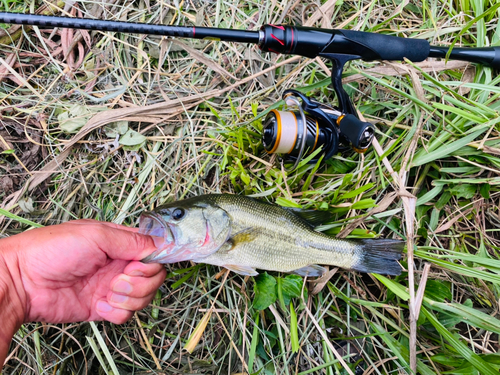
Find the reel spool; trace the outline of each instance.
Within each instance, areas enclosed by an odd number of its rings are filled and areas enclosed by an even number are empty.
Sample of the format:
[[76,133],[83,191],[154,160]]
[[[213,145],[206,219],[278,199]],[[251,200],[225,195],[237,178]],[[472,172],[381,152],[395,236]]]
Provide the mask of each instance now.
[[317,143],[320,136],[319,125],[317,120],[311,116],[307,116],[302,108],[298,99],[292,95],[290,95],[284,99],[288,106],[295,105],[298,107],[298,111],[282,111],[272,110],[266,118],[263,130],[263,146],[269,154],[275,153],[286,154],[290,158],[294,158],[295,162],[293,167],[287,170],[291,171],[295,169],[303,156],[306,146],[309,153],[314,151],[318,147],[324,144],[325,138],[325,133],[321,134],[320,144]]
[[[285,154],[297,157],[301,155],[302,147],[302,140],[304,136],[304,121],[300,111],[287,111],[271,110],[267,117],[264,125],[263,142],[266,151],[271,154],[274,153]],[[327,136],[322,128],[320,128],[317,120],[311,116],[305,115],[306,128],[305,133],[305,147],[312,152],[324,144],[326,140]]]
[[[374,128],[372,124],[359,120],[354,114],[345,114],[333,107],[328,106],[308,98],[296,90],[288,90],[283,94],[287,107],[296,106],[298,110],[271,110],[264,121],[262,141],[265,149],[269,154],[275,153],[284,155],[286,159],[295,161],[294,166],[288,170],[294,170],[302,158],[321,147],[326,159],[331,157],[340,150],[350,148],[359,153],[365,152],[371,144],[374,136]],[[310,161],[316,162],[317,158]]]

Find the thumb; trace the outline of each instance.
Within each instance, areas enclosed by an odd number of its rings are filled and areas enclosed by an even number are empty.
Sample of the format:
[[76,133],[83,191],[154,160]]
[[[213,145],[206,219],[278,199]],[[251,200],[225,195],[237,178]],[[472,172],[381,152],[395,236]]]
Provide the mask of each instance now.
[[[141,260],[157,250],[157,248],[152,237],[138,233],[128,228],[116,225],[110,225],[110,223],[98,223],[98,229],[92,231],[92,238],[96,245],[111,259],[130,260]],[[85,227],[86,232],[90,230],[87,225]]]

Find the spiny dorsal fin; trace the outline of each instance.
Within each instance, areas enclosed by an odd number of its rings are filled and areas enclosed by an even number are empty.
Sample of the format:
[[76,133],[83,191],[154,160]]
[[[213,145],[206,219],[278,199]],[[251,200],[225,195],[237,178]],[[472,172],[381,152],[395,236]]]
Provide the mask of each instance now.
[[327,211],[321,211],[315,210],[303,209],[292,207],[281,207],[292,213],[306,222],[314,228],[328,221],[332,218],[332,214]]

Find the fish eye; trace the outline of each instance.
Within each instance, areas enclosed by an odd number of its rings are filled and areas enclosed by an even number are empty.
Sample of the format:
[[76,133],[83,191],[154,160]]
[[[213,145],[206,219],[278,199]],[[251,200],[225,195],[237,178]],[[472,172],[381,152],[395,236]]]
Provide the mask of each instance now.
[[181,208],[176,208],[172,213],[171,217],[175,220],[179,220],[183,218],[185,215],[185,210]]

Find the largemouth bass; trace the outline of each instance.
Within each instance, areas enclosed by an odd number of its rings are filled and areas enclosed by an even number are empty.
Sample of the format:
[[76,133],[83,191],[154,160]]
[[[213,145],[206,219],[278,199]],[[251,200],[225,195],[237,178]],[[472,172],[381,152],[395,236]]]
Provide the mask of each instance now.
[[338,239],[313,229],[330,215],[324,211],[290,209],[263,202],[244,196],[225,194],[211,194],[192,198],[159,206],[154,211],[144,213],[140,219],[140,233],[153,236],[159,249],[142,261],[145,262],[172,263],[187,260],[221,266],[243,275],[258,275],[257,269],[295,273],[305,276],[320,276],[327,270],[319,265],[330,265],[357,271],[390,275],[400,275],[401,267],[398,262],[405,242],[388,239]]

